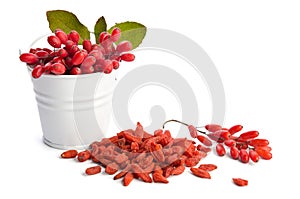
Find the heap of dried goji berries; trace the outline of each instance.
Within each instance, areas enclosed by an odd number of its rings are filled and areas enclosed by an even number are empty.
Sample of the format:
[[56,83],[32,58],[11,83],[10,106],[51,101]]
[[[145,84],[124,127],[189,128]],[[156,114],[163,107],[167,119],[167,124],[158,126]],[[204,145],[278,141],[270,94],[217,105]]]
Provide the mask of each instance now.
[[[137,179],[149,183],[153,181],[159,183],[168,183],[168,177],[172,175],[179,175],[183,173],[186,167],[190,167],[191,174],[203,178],[211,178],[209,172],[218,168],[213,164],[202,164],[197,167],[200,160],[205,157],[210,152],[213,145],[213,141],[217,141],[216,150],[218,155],[223,156],[226,152],[222,142],[226,144],[227,140],[232,140],[230,147],[238,147],[241,142],[245,146],[252,145],[255,149],[249,149],[249,156],[247,150],[242,147],[237,148],[239,156],[242,162],[246,162],[244,156],[248,156],[248,162],[250,156],[253,161],[257,162],[258,158],[253,159],[253,151],[264,158],[257,150],[266,150],[261,148],[266,146],[261,146],[263,141],[254,141],[254,136],[249,136],[251,139],[244,135],[253,134],[251,133],[242,134],[238,137],[234,137],[217,131],[231,131],[216,125],[206,125],[205,128],[211,133],[207,133],[199,130],[195,127],[176,120],[170,120],[165,123],[172,121],[179,122],[188,126],[188,129],[192,138],[196,138],[201,142],[198,144],[193,140],[185,138],[173,138],[169,130],[164,130],[160,129],[155,131],[153,135],[146,132],[141,124],[137,123],[136,129],[130,129],[120,132],[116,135],[109,138],[104,138],[100,141],[96,141],[91,144],[89,148],[78,153],[76,150],[68,150],[61,154],[62,158],[77,158],[80,163],[90,159],[99,165],[87,168],[85,172],[88,175],[93,175],[101,172],[101,166],[105,168],[105,172],[110,175],[115,174],[114,180],[123,178],[123,182],[124,186],[128,186],[133,179]],[[243,186],[247,185],[249,181],[239,178],[233,178],[233,182],[238,185]],[[201,136],[198,132],[205,134]],[[230,152],[232,158],[236,159]],[[256,142],[261,144],[255,145]]]

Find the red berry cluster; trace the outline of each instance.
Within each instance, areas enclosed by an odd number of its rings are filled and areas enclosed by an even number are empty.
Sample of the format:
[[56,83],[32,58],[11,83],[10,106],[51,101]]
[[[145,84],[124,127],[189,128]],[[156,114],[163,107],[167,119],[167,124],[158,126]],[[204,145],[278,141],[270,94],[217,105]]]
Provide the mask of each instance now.
[[74,29],[68,34],[59,29],[55,30],[55,34],[48,37],[46,41],[55,49],[51,50],[48,48],[40,48],[30,49],[29,53],[24,53],[20,55],[20,60],[28,64],[32,69],[32,77],[38,78],[43,74],[66,75],[71,75],[88,74],[98,72],[109,74],[114,69],[118,69],[120,60],[129,62],[134,60],[135,56],[129,52],[132,48],[132,44],[128,41],[123,41],[116,45],[115,43],[120,39],[121,31],[119,28],[114,28],[111,34],[107,32],[102,32],[98,37],[99,44],[94,44],[89,40],[83,40],[81,49],[79,45],[80,35]]
[[[191,137],[196,138],[202,143],[197,146],[197,148],[208,148],[214,146],[212,141],[216,141],[215,152],[220,156],[225,156],[226,152],[225,146],[229,148],[229,154],[232,159],[239,160],[244,163],[248,163],[250,159],[254,162],[258,162],[260,158],[267,160],[271,160],[272,156],[271,150],[273,149],[269,145],[269,141],[266,139],[256,138],[259,136],[259,132],[255,130],[245,132],[241,133],[243,126],[241,125],[235,125],[228,129],[224,128],[220,125],[216,124],[209,124],[204,126],[207,132],[201,131],[197,129],[203,127],[195,127],[191,125],[181,122],[177,120],[170,120],[164,123],[172,122],[178,122],[187,126]],[[237,137],[236,133],[240,133]]]

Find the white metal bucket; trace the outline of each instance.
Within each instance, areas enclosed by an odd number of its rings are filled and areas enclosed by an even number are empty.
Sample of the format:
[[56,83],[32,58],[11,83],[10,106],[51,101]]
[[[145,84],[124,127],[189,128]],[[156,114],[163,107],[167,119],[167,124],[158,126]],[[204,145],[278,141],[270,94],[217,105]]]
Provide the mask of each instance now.
[[[52,147],[61,149],[78,148],[78,149],[86,147],[94,141],[99,140],[103,137],[104,133],[108,128],[112,107],[112,95],[116,83],[115,71],[110,74],[97,73],[82,75],[42,75],[38,80],[31,77],[36,97],[39,113],[43,134],[43,139],[46,144]],[[30,67],[28,72],[31,72]]]

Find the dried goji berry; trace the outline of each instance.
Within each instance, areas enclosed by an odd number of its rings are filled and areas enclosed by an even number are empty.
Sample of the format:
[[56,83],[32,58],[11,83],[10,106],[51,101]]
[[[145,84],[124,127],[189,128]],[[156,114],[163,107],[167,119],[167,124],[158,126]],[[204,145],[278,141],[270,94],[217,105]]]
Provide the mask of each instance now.
[[130,172],[126,173],[126,174],[123,180],[123,184],[124,186],[128,186],[134,178],[133,174]]
[[161,173],[155,172],[153,174],[152,172],[152,177],[154,182],[159,183],[168,183],[169,182],[166,177],[164,177]]
[[211,178],[210,174],[206,171],[202,169],[198,168],[190,168],[191,172],[195,175],[201,178],[204,178],[211,179]]
[[172,168],[171,175],[179,175],[183,173],[185,169],[186,168],[182,165],[181,165],[177,167],[173,169]]
[[115,158],[115,162],[119,164],[120,164],[128,160],[128,158],[124,153],[122,154],[118,154]]
[[118,170],[118,165],[115,163],[111,163],[107,165],[105,169],[105,172],[110,175],[115,174]]
[[93,175],[101,172],[101,167],[99,166],[92,166],[94,167],[90,167],[85,170],[85,173],[88,175]]
[[201,169],[208,171],[212,171],[218,168],[217,167],[217,166],[213,164],[202,164],[198,167]]
[[173,172],[173,167],[172,166],[168,166],[164,168],[163,171],[163,176],[167,178],[170,176],[171,176],[172,170]]
[[248,180],[247,180],[240,178],[232,178],[233,181],[236,185],[241,186],[247,186],[248,184]]
[[90,159],[91,155],[90,151],[88,150],[84,150],[86,151],[79,152],[77,156],[77,158],[79,162],[83,162],[89,159]]
[[128,172],[129,171],[123,171],[119,172],[119,173],[115,175],[113,179],[116,180],[121,178],[125,176]]
[[200,160],[196,158],[190,157],[192,158],[187,158],[185,161],[185,166],[190,167],[196,166],[199,162]]
[[165,161],[165,157],[162,150],[162,146],[160,144],[152,143],[151,144],[150,151],[154,158],[157,162],[163,162]]
[[61,154],[62,159],[63,158],[75,158],[76,157],[78,153],[77,150],[68,150],[64,152]]
[[133,142],[141,143],[142,139],[139,137],[134,136],[128,132],[126,131],[124,131],[124,136],[126,140]]
[[137,122],[136,128],[134,132],[134,135],[141,138],[143,137],[144,133],[143,126],[139,123],[141,122]]
[[152,180],[148,173],[145,173],[145,172],[140,166],[136,164],[132,164],[131,166],[134,173],[145,182],[150,183],[152,182]]

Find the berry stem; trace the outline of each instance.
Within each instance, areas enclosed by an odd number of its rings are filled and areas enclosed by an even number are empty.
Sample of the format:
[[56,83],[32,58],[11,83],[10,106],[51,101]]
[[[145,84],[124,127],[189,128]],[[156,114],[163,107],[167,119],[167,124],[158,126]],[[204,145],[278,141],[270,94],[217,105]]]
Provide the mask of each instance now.
[[[176,122],[186,126],[188,126],[190,125],[186,123],[175,119],[170,119],[172,120],[168,120],[163,123],[162,129],[164,129],[166,124],[170,122]],[[197,129],[197,131],[201,133],[206,135],[207,133],[203,131]]]

